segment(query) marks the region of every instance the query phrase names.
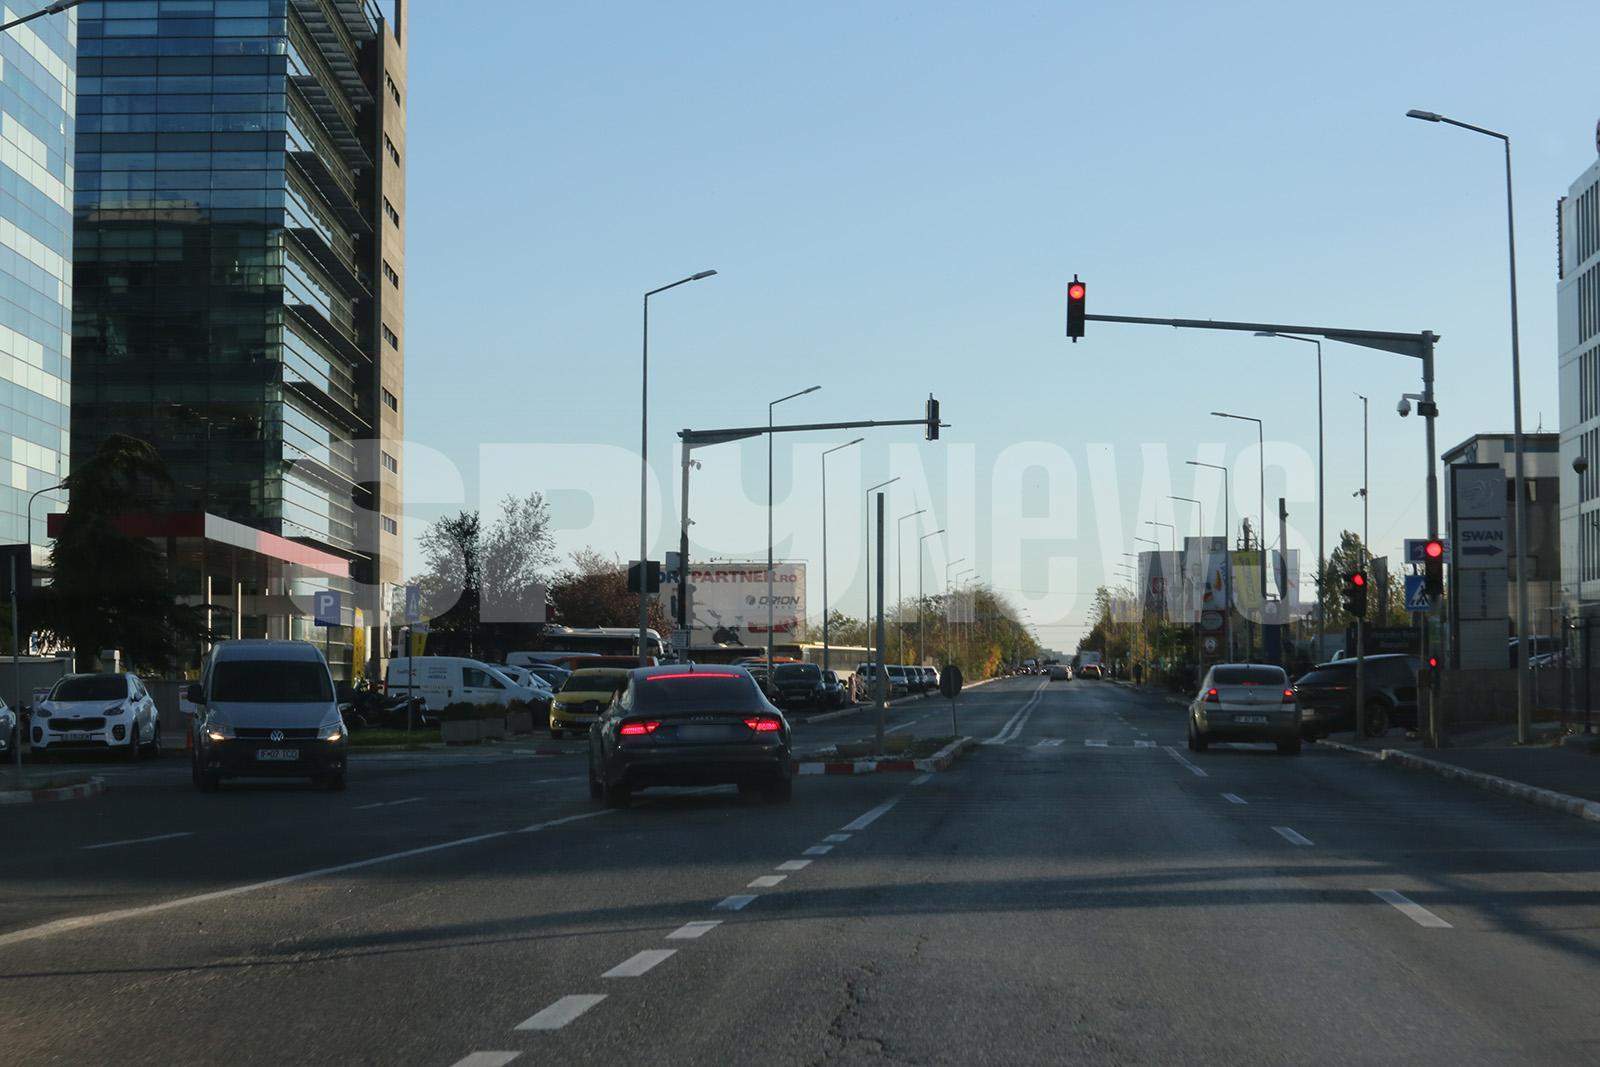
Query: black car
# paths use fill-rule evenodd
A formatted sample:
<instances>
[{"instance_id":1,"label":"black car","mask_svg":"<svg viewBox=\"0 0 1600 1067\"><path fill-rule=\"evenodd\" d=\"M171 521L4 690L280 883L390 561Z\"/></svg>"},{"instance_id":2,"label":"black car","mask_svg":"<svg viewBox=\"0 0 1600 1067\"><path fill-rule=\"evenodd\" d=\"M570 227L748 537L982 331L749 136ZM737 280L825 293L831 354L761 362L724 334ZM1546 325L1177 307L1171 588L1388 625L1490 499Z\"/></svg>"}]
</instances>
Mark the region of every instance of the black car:
<instances>
[{"instance_id":1,"label":"black car","mask_svg":"<svg viewBox=\"0 0 1600 1067\"><path fill-rule=\"evenodd\" d=\"M777 664L773 671L767 688L772 700L780 707L814 709L825 705L825 696L822 671L817 665L808 663Z\"/></svg>"},{"instance_id":2,"label":"black car","mask_svg":"<svg viewBox=\"0 0 1600 1067\"><path fill-rule=\"evenodd\" d=\"M688 664L633 669L628 682L590 729L589 787L591 796L611 807L627 807L634 791L648 787L736 784L741 794L758 794L777 804L792 798L791 734L787 719L766 698L747 671Z\"/></svg>"},{"instance_id":3,"label":"black car","mask_svg":"<svg viewBox=\"0 0 1600 1067\"><path fill-rule=\"evenodd\" d=\"M1403 654L1379 654L1365 657L1365 725L1368 736L1382 736L1392 725L1411 730L1416 729L1418 708L1416 682L1420 661L1415 657ZM1325 737L1331 732L1354 730L1354 719L1357 660L1351 658L1318 665L1295 682L1294 690L1302 714L1302 735L1310 738Z\"/></svg>"},{"instance_id":4,"label":"black car","mask_svg":"<svg viewBox=\"0 0 1600 1067\"><path fill-rule=\"evenodd\" d=\"M840 680L836 672L830 670L822 672L823 703L830 708L841 708L852 702L849 687Z\"/></svg>"}]
</instances>

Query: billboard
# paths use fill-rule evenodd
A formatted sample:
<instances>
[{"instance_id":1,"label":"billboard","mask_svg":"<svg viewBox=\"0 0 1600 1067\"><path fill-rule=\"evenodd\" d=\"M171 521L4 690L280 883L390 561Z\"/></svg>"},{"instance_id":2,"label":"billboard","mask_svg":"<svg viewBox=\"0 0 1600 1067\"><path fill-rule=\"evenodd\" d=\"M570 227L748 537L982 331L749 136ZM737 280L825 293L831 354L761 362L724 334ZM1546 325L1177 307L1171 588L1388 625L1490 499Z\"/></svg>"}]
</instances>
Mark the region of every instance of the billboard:
<instances>
[{"instance_id":1,"label":"billboard","mask_svg":"<svg viewBox=\"0 0 1600 1067\"><path fill-rule=\"evenodd\" d=\"M762 645L766 642L768 626L767 571L765 563L713 563L697 564L691 561L689 571L690 594L688 604L692 646L720 644ZM806 565L802 563L781 563L773 566L772 629L775 640L794 641L805 618Z\"/></svg>"}]
</instances>

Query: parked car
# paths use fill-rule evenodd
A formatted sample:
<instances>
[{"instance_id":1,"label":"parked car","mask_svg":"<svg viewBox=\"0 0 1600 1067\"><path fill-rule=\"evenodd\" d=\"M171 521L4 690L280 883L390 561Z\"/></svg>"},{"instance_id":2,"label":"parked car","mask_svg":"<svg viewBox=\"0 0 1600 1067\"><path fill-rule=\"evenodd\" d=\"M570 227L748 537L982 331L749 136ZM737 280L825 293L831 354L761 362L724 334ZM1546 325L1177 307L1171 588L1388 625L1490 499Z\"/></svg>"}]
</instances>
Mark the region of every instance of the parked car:
<instances>
[{"instance_id":1,"label":"parked car","mask_svg":"<svg viewBox=\"0 0 1600 1067\"><path fill-rule=\"evenodd\" d=\"M68 674L55 683L46 699L36 704L31 715L30 744L35 753L72 748L96 748L120 750L133 759L144 753L159 754L161 743L159 712L144 685L135 675L125 672Z\"/></svg>"},{"instance_id":2,"label":"parked car","mask_svg":"<svg viewBox=\"0 0 1600 1067\"><path fill-rule=\"evenodd\" d=\"M904 696L910 691L903 671L892 665L885 665L884 674L889 686L889 698ZM855 672L866 688L866 699L873 699L876 687L876 663L862 663L857 665Z\"/></svg>"},{"instance_id":3,"label":"parked car","mask_svg":"<svg viewBox=\"0 0 1600 1067\"><path fill-rule=\"evenodd\" d=\"M1414 730L1417 724L1418 702L1416 682L1421 660L1405 654L1379 654L1365 657L1365 729L1368 736L1380 736L1393 726ZM1296 681L1294 687L1302 713L1302 732L1309 738L1325 737L1332 732L1354 729L1354 716L1357 660L1352 658L1319 665Z\"/></svg>"},{"instance_id":4,"label":"parked car","mask_svg":"<svg viewBox=\"0 0 1600 1067\"><path fill-rule=\"evenodd\" d=\"M202 680L187 687L187 700L197 707L192 754L192 781L203 792L215 792L225 777L307 777L331 790L345 789L348 739L329 670L320 650L306 641L266 640L230 640L217 644L206 659Z\"/></svg>"},{"instance_id":5,"label":"parked car","mask_svg":"<svg viewBox=\"0 0 1600 1067\"><path fill-rule=\"evenodd\" d=\"M10 759L15 746L21 743L21 729L17 713L6 704L4 700L0 698L0 757Z\"/></svg>"},{"instance_id":6,"label":"parked car","mask_svg":"<svg viewBox=\"0 0 1600 1067\"><path fill-rule=\"evenodd\" d=\"M781 712L769 702L746 670L688 664L636 669L629 674L622 688L590 730L589 795L611 807L627 807L635 791L648 787L736 784L741 794L758 794L775 803L792 799L791 731Z\"/></svg>"},{"instance_id":7,"label":"parked car","mask_svg":"<svg viewBox=\"0 0 1600 1067\"><path fill-rule=\"evenodd\" d=\"M549 732L552 738L560 739L569 731L575 734L585 732L610 703L617 692L626 686L630 671L615 667L582 668L574 672L555 695L548 717Z\"/></svg>"},{"instance_id":8,"label":"parked car","mask_svg":"<svg viewBox=\"0 0 1600 1067\"><path fill-rule=\"evenodd\" d=\"M839 678L837 672L830 670L822 671L822 698L825 706L834 709L842 708L853 702L850 691L849 686Z\"/></svg>"},{"instance_id":9,"label":"parked car","mask_svg":"<svg viewBox=\"0 0 1600 1067\"><path fill-rule=\"evenodd\" d=\"M1300 752L1302 742L1300 712L1286 673L1280 666L1261 664L1216 664L1208 670L1195 697L1190 703L1188 721L1188 746L1191 751L1204 752L1212 741L1273 741L1281 754L1294 754Z\"/></svg>"},{"instance_id":10,"label":"parked car","mask_svg":"<svg viewBox=\"0 0 1600 1067\"><path fill-rule=\"evenodd\" d=\"M541 678L552 692L556 692L570 675L572 670L553 663L535 662L526 665L526 669Z\"/></svg>"},{"instance_id":11,"label":"parked car","mask_svg":"<svg viewBox=\"0 0 1600 1067\"><path fill-rule=\"evenodd\" d=\"M825 702L821 669L817 665L808 663L780 663L773 668L769 699L781 708L798 708L815 709L821 707Z\"/></svg>"},{"instance_id":12,"label":"parked car","mask_svg":"<svg viewBox=\"0 0 1600 1067\"><path fill-rule=\"evenodd\" d=\"M892 695L896 696L910 694L913 690L914 681L908 672L908 668L903 665L891 665L885 665L885 670L891 685Z\"/></svg>"},{"instance_id":13,"label":"parked car","mask_svg":"<svg viewBox=\"0 0 1600 1067\"><path fill-rule=\"evenodd\" d=\"M924 688L929 691L937 691L940 683L939 673L936 667L925 665L918 668L921 672L924 684Z\"/></svg>"},{"instance_id":14,"label":"parked car","mask_svg":"<svg viewBox=\"0 0 1600 1067\"><path fill-rule=\"evenodd\" d=\"M535 707L544 705L543 690L519 683L488 663L464 657L421 656L390 659L386 668L385 691L403 697L410 695L421 698L436 712L453 703L490 704L506 705L518 701Z\"/></svg>"}]
</instances>

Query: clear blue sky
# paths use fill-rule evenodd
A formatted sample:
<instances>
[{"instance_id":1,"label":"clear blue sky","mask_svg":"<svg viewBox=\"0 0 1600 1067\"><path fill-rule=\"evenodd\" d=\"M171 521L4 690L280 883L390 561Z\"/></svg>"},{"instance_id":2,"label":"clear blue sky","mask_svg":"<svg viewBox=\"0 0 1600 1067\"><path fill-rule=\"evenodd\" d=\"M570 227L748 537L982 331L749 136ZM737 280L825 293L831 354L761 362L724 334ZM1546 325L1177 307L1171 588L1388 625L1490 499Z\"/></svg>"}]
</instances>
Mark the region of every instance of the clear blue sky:
<instances>
[{"instance_id":1,"label":"clear blue sky","mask_svg":"<svg viewBox=\"0 0 1600 1067\"><path fill-rule=\"evenodd\" d=\"M707 266L721 275L663 296L653 306L652 454L667 502L655 556L677 538L675 429L761 422L767 400L818 382L824 391L778 409L796 420L915 417L931 389L952 426L932 445L915 430L878 430L829 472L834 604L861 611L859 485L903 472L953 540L934 539L930 580L961 554L1029 609L1046 644L1071 648L1091 597L1147 517L1193 532L1195 516L1162 495L1218 497L1182 463L1206 449L1236 465L1235 505L1257 510L1252 428L1205 415L1222 407L1267 419L1267 497L1288 496L1294 544L1315 548L1313 349L1234 335L1091 324L1086 342L1063 340L1063 285L1079 272L1095 312L1305 322L1439 333L1440 450L1476 432L1511 428L1503 186L1498 142L1402 117L1417 106L1511 132L1516 149L1526 428L1557 429L1554 201L1595 157L1594 63L1600 11L1594 4L1073 4L559 4L413 5L408 106L408 535L457 500L478 501L482 445L542 446L494 454L485 488L551 491L564 546L637 554L637 475L620 450L638 448L639 294ZM1398 394L1419 388L1415 361L1332 344L1327 346L1328 534L1360 525L1360 391L1372 396L1372 536L1379 553L1424 532L1421 421L1394 415ZM745 558L765 555L765 451L759 444L707 452L694 484L695 553ZM842 436L781 441L777 461L779 556L818 563L818 451ZM910 490L891 499L891 515L913 510Z\"/></svg>"}]
</instances>

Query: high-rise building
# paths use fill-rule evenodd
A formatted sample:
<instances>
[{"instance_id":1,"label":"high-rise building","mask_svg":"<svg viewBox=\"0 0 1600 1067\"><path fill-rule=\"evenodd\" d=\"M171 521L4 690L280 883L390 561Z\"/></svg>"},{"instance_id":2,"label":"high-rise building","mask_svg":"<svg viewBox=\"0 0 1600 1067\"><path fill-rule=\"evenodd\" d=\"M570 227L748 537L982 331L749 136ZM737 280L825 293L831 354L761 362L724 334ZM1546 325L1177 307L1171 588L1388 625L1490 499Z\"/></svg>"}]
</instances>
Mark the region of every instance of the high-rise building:
<instances>
[{"instance_id":1,"label":"high-rise building","mask_svg":"<svg viewBox=\"0 0 1600 1067\"><path fill-rule=\"evenodd\" d=\"M1600 162L1599 158L1580 175L1558 205L1558 255L1557 318L1560 404L1561 552L1562 597L1564 613L1573 618L1591 613L1600 603ZM1596 148L1600 154L1600 131L1597 127Z\"/></svg>"},{"instance_id":2,"label":"high-rise building","mask_svg":"<svg viewBox=\"0 0 1600 1067\"><path fill-rule=\"evenodd\" d=\"M188 595L213 607L218 626L244 636L294 636L329 642L338 677L387 647L387 586L400 581L403 372L405 41L400 0L100 0L79 7L76 245L78 298L73 309L74 453L86 457L108 433L128 433L157 445L176 485L153 496L136 526L165 544ZM339 627L316 628L310 615L314 591L341 591Z\"/></svg>"},{"instance_id":3,"label":"high-rise building","mask_svg":"<svg viewBox=\"0 0 1600 1067\"><path fill-rule=\"evenodd\" d=\"M72 301L72 233L75 12L37 18L0 36L0 460L0 542L33 544L35 563L44 563L45 514L59 509L65 493L41 494L30 530L27 515L32 494L58 484L69 471L70 320Z\"/></svg>"}]
</instances>

